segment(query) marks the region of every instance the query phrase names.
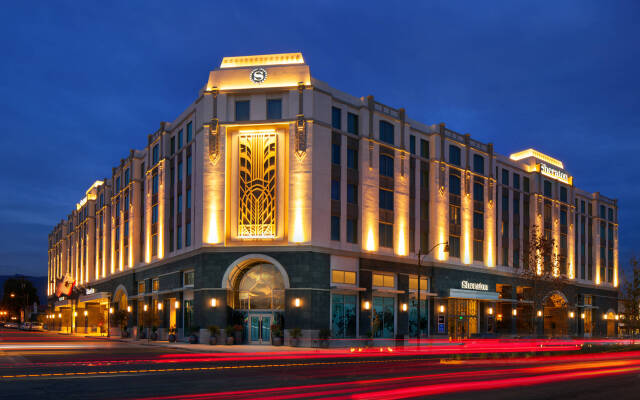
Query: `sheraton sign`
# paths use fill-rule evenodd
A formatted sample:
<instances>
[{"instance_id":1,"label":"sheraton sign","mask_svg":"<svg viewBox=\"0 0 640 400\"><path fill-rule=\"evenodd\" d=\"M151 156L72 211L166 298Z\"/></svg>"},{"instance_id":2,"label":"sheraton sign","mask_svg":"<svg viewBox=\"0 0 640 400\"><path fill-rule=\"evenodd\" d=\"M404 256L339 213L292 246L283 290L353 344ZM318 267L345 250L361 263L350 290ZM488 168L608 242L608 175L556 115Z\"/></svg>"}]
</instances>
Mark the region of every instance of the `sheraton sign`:
<instances>
[{"instance_id":1,"label":"sheraton sign","mask_svg":"<svg viewBox=\"0 0 640 400\"><path fill-rule=\"evenodd\" d=\"M489 290L488 285L484 283L474 282L470 282L465 280L461 282L461 288L464 289L474 290L487 291Z\"/></svg>"},{"instance_id":2,"label":"sheraton sign","mask_svg":"<svg viewBox=\"0 0 640 400\"><path fill-rule=\"evenodd\" d=\"M549 177L567 184L572 184L572 178L565 172L561 170L551 167L544 163L538 164L538 169L542 175Z\"/></svg>"}]
</instances>

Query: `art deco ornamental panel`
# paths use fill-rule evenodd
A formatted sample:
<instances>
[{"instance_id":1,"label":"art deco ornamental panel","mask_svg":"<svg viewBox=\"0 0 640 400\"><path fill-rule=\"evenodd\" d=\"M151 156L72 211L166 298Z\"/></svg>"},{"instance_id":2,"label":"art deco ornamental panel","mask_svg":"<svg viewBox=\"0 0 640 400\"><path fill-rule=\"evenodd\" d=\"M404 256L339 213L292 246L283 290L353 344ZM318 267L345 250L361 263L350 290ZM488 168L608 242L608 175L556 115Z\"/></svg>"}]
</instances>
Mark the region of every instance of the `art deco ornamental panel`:
<instances>
[{"instance_id":1,"label":"art deco ornamental panel","mask_svg":"<svg viewBox=\"0 0 640 400\"><path fill-rule=\"evenodd\" d=\"M272 238L276 236L276 132L257 132L256 133L246 134L240 133L239 138L239 201L238 236L242 238Z\"/></svg>"}]
</instances>

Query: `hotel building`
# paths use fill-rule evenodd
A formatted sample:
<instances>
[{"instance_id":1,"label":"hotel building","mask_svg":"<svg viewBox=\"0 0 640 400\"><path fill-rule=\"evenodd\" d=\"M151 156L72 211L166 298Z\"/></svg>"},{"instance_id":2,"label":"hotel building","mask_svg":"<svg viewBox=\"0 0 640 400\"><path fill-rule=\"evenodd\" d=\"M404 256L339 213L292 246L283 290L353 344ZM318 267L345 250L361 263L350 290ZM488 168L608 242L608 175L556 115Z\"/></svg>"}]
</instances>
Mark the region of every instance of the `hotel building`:
<instances>
[{"instance_id":1,"label":"hotel building","mask_svg":"<svg viewBox=\"0 0 640 400\"><path fill-rule=\"evenodd\" d=\"M480 142L440 124L426 125L408 117L406 110L382 104L372 96L354 97L312 77L300 53L225 58L210 75L194 102L172 122L162 122L143 149L133 150L113 168L110 175L95 182L70 214L49 233L49 291L54 329L106 333L109 310L127 310L129 328L159 326L161 338L172 327L180 337L209 326L241 325L245 343L270 343L270 325L301 329L305 338L315 338L321 330L330 329L332 338L396 338L416 336L420 319L422 336L470 337L484 334L605 336L615 334L618 284L618 225L616 200L578 189L561 161L531 149L505 156L495 153L493 144ZM554 263L546 259L538 268L566 278L542 282L525 274L532 234L553 239ZM85 292L76 299L54 297L55 281L68 273Z\"/></svg>"}]
</instances>

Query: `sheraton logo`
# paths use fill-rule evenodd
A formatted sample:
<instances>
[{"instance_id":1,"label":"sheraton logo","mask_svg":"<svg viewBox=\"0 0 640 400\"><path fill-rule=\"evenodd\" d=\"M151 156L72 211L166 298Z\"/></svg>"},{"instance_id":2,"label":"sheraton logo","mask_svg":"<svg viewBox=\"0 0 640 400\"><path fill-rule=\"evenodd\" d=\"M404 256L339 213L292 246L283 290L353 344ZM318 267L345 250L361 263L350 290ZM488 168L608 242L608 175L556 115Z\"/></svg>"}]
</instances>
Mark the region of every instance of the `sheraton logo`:
<instances>
[{"instance_id":1,"label":"sheraton logo","mask_svg":"<svg viewBox=\"0 0 640 400\"><path fill-rule=\"evenodd\" d=\"M550 167L543 163L539 163L539 169L541 174L557 180L561 181L565 183L570 183L570 178L568 174L557 169Z\"/></svg>"},{"instance_id":2,"label":"sheraton logo","mask_svg":"<svg viewBox=\"0 0 640 400\"><path fill-rule=\"evenodd\" d=\"M487 291L489 290L488 285L484 283L472 282L470 282L465 280L461 282L461 288L464 289L476 290Z\"/></svg>"}]
</instances>

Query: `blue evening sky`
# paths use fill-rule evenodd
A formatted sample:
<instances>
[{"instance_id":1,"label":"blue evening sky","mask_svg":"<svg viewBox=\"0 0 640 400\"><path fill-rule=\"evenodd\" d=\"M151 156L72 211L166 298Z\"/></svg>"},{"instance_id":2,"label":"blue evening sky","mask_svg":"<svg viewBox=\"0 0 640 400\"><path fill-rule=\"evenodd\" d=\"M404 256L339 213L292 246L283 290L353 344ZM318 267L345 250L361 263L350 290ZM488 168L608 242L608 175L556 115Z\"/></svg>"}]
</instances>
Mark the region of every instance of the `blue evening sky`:
<instances>
[{"instance_id":1,"label":"blue evening sky","mask_svg":"<svg viewBox=\"0 0 640 400\"><path fill-rule=\"evenodd\" d=\"M640 69L640 4L636 1L506 1L333 2L273 1L179 1L23 1L5 2L0 13L0 120L2 124L0 170L0 275L17 273L47 275L47 234L74 206L94 180L112 175L110 170L133 148L142 148L161 120L171 121L193 101L222 56L230 56L301 51L315 77L354 96L374 95L379 101L395 107L404 107L410 117L428 124L445 122L450 128L495 145L496 151L505 154L531 147L562 160L578 187L619 199L621 267L636 250L634 243L640 239L639 185Z\"/></svg>"}]
</instances>

